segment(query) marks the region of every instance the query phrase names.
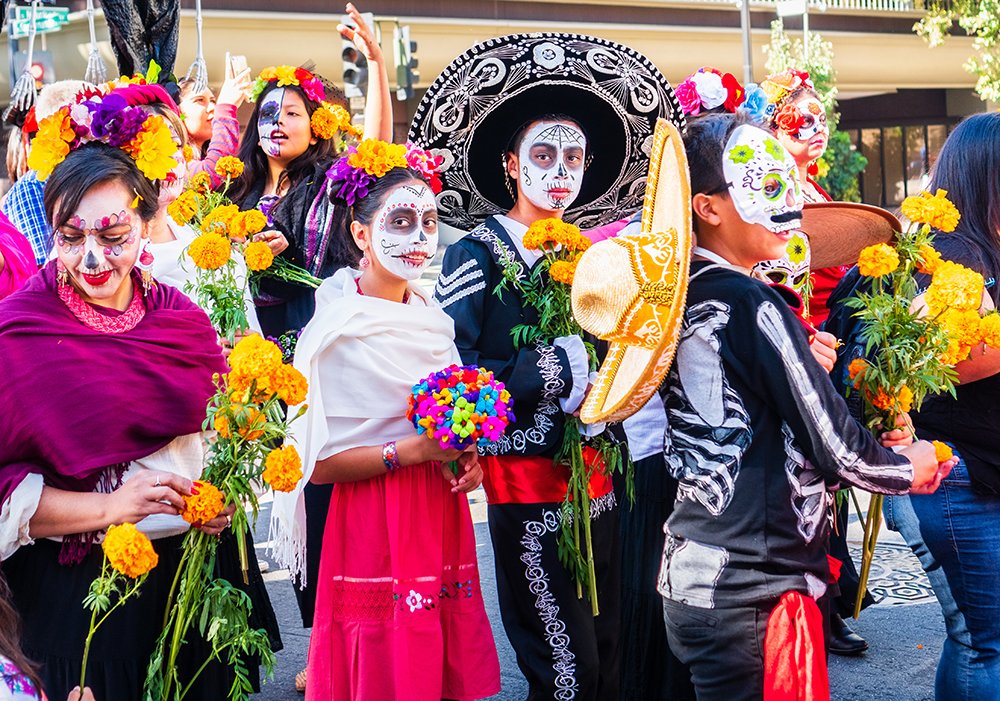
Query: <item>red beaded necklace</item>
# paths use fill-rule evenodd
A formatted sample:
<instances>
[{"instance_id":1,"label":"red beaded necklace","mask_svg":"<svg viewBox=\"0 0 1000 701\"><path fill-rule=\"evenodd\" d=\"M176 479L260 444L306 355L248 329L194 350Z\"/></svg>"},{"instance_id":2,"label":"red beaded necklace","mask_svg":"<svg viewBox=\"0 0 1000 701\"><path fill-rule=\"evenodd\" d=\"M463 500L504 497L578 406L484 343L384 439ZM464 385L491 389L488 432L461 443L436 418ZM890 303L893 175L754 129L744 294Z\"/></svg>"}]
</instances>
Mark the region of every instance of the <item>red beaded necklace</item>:
<instances>
[{"instance_id":1,"label":"red beaded necklace","mask_svg":"<svg viewBox=\"0 0 1000 701\"><path fill-rule=\"evenodd\" d=\"M133 297L128 308L118 316L109 316L101 313L83 299L71 284L58 284L57 288L59 297L79 321L92 330L107 334L121 334L130 331L136 327L145 316L146 308L139 289L139 285L133 284Z\"/></svg>"}]
</instances>

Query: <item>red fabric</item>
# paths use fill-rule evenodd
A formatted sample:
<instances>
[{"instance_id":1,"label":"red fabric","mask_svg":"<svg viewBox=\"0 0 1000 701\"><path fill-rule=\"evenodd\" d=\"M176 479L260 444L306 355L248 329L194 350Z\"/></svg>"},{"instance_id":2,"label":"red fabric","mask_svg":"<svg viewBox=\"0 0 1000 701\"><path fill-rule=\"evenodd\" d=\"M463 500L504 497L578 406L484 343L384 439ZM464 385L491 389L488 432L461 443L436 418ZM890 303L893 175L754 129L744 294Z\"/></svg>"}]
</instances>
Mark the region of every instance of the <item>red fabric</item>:
<instances>
[{"instance_id":1,"label":"red fabric","mask_svg":"<svg viewBox=\"0 0 1000 701\"><path fill-rule=\"evenodd\" d=\"M829 583L835 583L840 580L842 567L843 565L842 561L828 554L827 556L830 572Z\"/></svg>"},{"instance_id":2,"label":"red fabric","mask_svg":"<svg viewBox=\"0 0 1000 701\"><path fill-rule=\"evenodd\" d=\"M812 598L799 592L785 592L769 617L765 638L764 701L829 701L830 695L826 661L823 622L820 610Z\"/></svg>"},{"instance_id":3,"label":"red fabric","mask_svg":"<svg viewBox=\"0 0 1000 701\"><path fill-rule=\"evenodd\" d=\"M564 499L568 485L569 469L563 466L556 466L551 458L540 457L510 456L495 457L483 456L479 459L483 463L484 473L483 486L490 504L516 503L520 504L560 502ZM611 478L600 469L595 469L590 480L589 496L593 499L604 496L613 490ZM583 456L588 465L597 465L600 460L599 454L591 448L584 447Z\"/></svg>"},{"instance_id":4,"label":"red fabric","mask_svg":"<svg viewBox=\"0 0 1000 701\"><path fill-rule=\"evenodd\" d=\"M827 305L830 297L837 285L850 268L850 266L840 266L829 268L811 270L813 288L809 306L809 319L816 327L824 323L830 314L830 310Z\"/></svg>"},{"instance_id":5,"label":"red fabric","mask_svg":"<svg viewBox=\"0 0 1000 701\"><path fill-rule=\"evenodd\" d=\"M466 494L452 494L438 462L411 466L367 480L334 485L324 533L313 631L310 639L306 701L339 701L409 699L416 701L467 700L490 697L500 691L499 661L481 593L475 535Z\"/></svg>"}]
</instances>

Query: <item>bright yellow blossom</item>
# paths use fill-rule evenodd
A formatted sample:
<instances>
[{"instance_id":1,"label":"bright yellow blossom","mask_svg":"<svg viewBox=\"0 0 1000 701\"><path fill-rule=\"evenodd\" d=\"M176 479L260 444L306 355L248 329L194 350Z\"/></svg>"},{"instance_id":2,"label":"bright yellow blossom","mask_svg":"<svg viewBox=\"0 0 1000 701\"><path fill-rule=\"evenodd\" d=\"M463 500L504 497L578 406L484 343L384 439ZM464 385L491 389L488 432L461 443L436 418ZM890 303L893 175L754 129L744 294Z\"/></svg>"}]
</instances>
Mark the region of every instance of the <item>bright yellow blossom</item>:
<instances>
[{"instance_id":1,"label":"bright yellow blossom","mask_svg":"<svg viewBox=\"0 0 1000 701\"><path fill-rule=\"evenodd\" d=\"M932 228L948 233L953 232L957 226L960 219L960 214L955 206L947 198L947 191L940 189L933 195L927 192L923 192L918 195L907 197L901 205L902 214L913 223L929 224Z\"/></svg>"},{"instance_id":2,"label":"bright yellow blossom","mask_svg":"<svg viewBox=\"0 0 1000 701\"><path fill-rule=\"evenodd\" d=\"M195 238L188 247L188 253L196 266L204 270L213 270L223 267L230 260L231 252L231 243L227 237L211 233L204 233Z\"/></svg>"},{"instance_id":3,"label":"bright yellow blossom","mask_svg":"<svg viewBox=\"0 0 1000 701\"><path fill-rule=\"evenodd\" d=\"M270 452L265 459L265 469L262 475L263 480L277 492L291 492L302 478L301 459L294 445L285 445Z\"/></svg>"},{"instance_id":4,"label":"bright yellow blossom","mask_svg":"<svg viewBox=\"0 0 1000 701\"><path fill-rule=\"evenodd\" d=\"M869 246L861 251L858 262L859 272L863 275L869 277L880 277L891 273L897 269L900 261L898 253L895 248L887 244L881 243Z\"/></svg>"},{"instance_id":5,"label":"bright yellow blossom","mask_svg":"<svg viewBox=\"0 0 1000 701\"><path fill-rule=\"evenodd\" d=\"M140 531L131 522L118 525L113 525L109 527L102 544L102 548L112 568L129 578L135 579L149 572L158 564L158 555L155 551L149 537Z\"/></svg>"}]
</instances>

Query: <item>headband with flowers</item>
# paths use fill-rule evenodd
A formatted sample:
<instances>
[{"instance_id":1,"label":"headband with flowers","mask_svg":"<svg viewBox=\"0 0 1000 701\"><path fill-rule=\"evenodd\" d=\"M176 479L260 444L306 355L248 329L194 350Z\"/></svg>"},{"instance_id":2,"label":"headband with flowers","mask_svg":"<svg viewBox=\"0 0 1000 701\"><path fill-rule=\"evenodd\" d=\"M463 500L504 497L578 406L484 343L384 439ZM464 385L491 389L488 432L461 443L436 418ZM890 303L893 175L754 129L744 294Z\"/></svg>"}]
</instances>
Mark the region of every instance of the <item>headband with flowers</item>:
<instances>
[{"instance_id":1,"label":"headband with flowers","mask_svg":"<svg viewBox=\"0 0 1000 701\"><path fill-rule=\"evenodd\" d=\"M307 96L315 102L322 103L326 98L326 92L322 80L305 68L283 65L275 67L268 67L262 70L251 89L250 96L253 101L257 100L264 91L269 83L276 82L278 87L291 86L299 86Z\"/></svg>"},{"instance_id":2,"label":"headband with flowers","mask_svg":"<svg viewBox=\"0 0 1000 701\"><path fill-rule=\"evenodd\" d=\"M789 95L800 88L816 91L808 72L790 68L767 77L759 84L767 99L767 105L764 116L770 121L770 127L793 132L797 130L801 123L794 123L796 119L801 120L801 116L797 110L788 105L783 104ZM795 115L790 114L794 111Z\"/></svg>"},{"instance_id":3,"label":"headband with flowers","mask_svg":"<svg viewBox=\"0 0 1000 701\"><path fill-rule=\"evenodd\" d=\"M40 122L29 154L28 165L37 172L38 180L45 180L70 152L89 142L98 141L123 150L132 158L143 175L151 180L163 180L178 164L174 157L178 148L163 117L147 114L140 106L130 106L128 100L116 90L105 94L90 90L78 95L75 103L64 107Z\"/></svg>"},{"instance_id":4,"label":"headband with flowers","mask_svg":"<svg viewBox=\"0 0 1000 701\"><path fill-rule=\"evenodd\" d=\"M704 113L721 110L732 113L744 102L745 89L732 74L723 72L711 67L703 67L686 78L676 87L675 92L685 115L695 116Z\"/></svg>"},{"instance_id":5,"label":"headband with flowers","mask_svg":"<svg viewBox=\"0 0 1000 701\"><path fill-rule=\"evenodd\" d=\"M336 189L335 196L350 206L367 195L372 184L395 168L407 168L418 172L427 182L433 192L438 195L442 189L439 171L444 157L416 148L411 142L404 145L389 143L375 139L366 139L359 144L349 148L347 154L338 160L327 172L327 177Z\"/></svg>"}]
</instances>

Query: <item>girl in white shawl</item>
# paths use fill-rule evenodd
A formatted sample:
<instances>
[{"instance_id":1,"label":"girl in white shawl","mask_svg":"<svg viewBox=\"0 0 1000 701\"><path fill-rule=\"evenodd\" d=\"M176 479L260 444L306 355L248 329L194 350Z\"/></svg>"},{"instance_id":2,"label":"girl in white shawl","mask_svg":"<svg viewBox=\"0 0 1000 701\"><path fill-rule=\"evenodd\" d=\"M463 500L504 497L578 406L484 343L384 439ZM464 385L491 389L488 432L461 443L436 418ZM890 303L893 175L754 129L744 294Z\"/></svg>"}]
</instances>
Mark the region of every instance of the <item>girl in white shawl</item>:
<instances>
[{"instance_id":1,"label":"girl in white shawl","mask_svg":"<svg viewBox=\"0 0 1000 701\"><path fill-rule=\"evenodd\" d=\"M452 322L416 283L434 256L438 240L436 203L425 174L397 166L375 180L369 172L367 193L353 201L352 236L364 255L359 270L343 268L317 290L317 311L298 342L295 364L309 379L308 412L294 427L294 436L303 450L307 480L335 484L323 541L315 616L308 661L307 700L408 698L416 701L480 699L499 692L499 662L480 592L474 533L466 493L479 486L483 474L475 451L446 450L416 432L405 416L410 389L421 379L459 361ZM275 499L273 518L276 556L301 576L304 562L305 507L300 491ZM360 168L351 173L345 160L331 171L358 178ZM350 180L344 189L335 181L332 191L354 199ZM443 464L458 461L458 478Z\"/></svg>"}]
</instances>

